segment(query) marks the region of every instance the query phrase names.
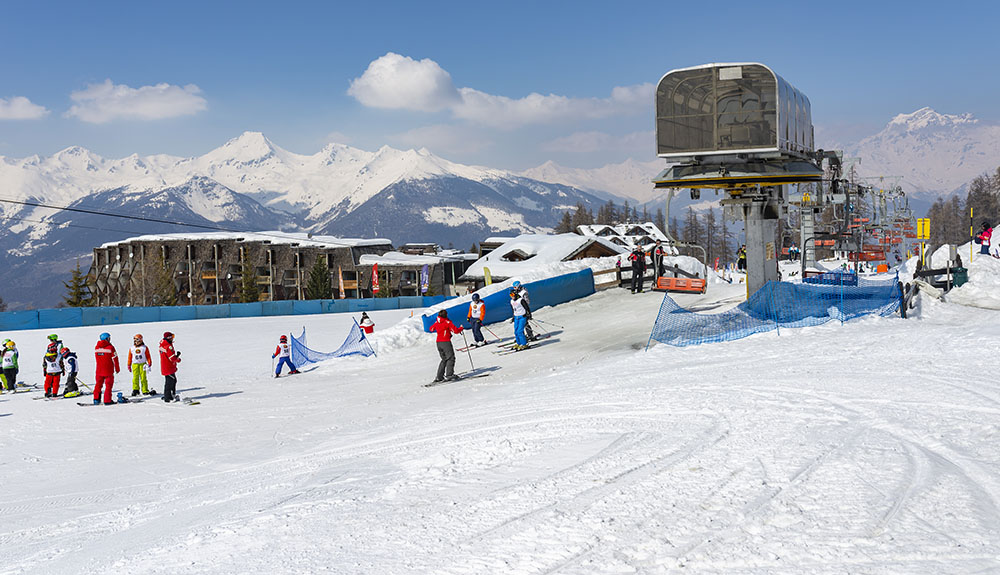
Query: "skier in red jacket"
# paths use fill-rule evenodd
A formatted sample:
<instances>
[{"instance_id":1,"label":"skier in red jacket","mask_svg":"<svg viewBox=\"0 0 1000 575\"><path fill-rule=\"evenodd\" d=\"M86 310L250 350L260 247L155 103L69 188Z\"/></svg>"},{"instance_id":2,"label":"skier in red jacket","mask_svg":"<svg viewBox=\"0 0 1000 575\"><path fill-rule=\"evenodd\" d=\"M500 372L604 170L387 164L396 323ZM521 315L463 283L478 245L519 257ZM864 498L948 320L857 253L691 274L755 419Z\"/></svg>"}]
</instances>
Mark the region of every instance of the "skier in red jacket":
<instances>
[{"instance_id":1,"label":"skier in red jacket","mask_svg":"<svg viewBox=\"0 0 1000 575\"><path fill-rule=\"evenodd\" d=\"M455 325L448 319L446 310L442 310L438 312L438 319L429 328L429 330L437 333L436 343L438 352L441 359L434 382L440 382L446 379L451 380L461 379L454 374L455 359L455 352L451 340L452 334L462 333L463 328Z\"/></svg>"},{"instance_id":2,"label":"skier in red jacket","mask_svg":"<svg viewBox=\"0 0 1000 575\"><path fill-rule=\"evenodd\" d=\"M174 336L171 332L165 332L159 346L161 373L165 378L164 390L162 399L166 402L174 401L176 391L176 385L177 381L176 377L177 365L180 361L180 353L174 350L173 344Z\"/></svg>"},{"instance_id":3,"label":"skier in red jacket","mask_svg":"<svg viewBox=\"0 0 1000 575\"><path fill-rule=\"evenodd\" d=\"M101 404L101 390L104 385L103 405L114 405L115 403L112 398L112 391L114 380L114 375L120 372L119 360L115 349L110 340L110 334L106 332L101 334L95 348L96 372L94 390L94 404Z\"/></svg>"}]
</instances>

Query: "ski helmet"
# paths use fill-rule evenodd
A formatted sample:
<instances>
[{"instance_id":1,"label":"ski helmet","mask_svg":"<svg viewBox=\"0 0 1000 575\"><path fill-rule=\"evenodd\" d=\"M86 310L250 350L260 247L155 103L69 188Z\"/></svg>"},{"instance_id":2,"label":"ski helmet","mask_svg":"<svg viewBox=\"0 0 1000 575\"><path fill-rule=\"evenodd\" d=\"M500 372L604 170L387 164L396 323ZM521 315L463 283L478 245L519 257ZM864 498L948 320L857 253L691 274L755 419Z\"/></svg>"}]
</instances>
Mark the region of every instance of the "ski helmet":
<instances>
[{"instance_id":1,"label":"ski helmet","mask_svg":"<svg viewBox=\"0 0 1000 575\"><path fill-rule=\"evenodd\" d=\"M512 285L513 288L520 288L522 284L521 283L520 281L514 281Z\"/></svg>"},{"instance_id":2,"label":"ski helmet","mask_svg":"<svg viewBox=\"0 0 1000 575\"><path fill-rule=\"evenodd\" d=\"M989 228L990 226L989 222L985 220L983 221L982 222L982 228L985 229Z\"/></svg>"},{"instance_id":3,"label":"ski helmet","mask_svg":"<svg viewBox=\"0 0 1000 575\"><path fill-rule=\"evenodd\" d=\"M279 339L279 341L284 342L288 341L287 340L287 336L285 335L281 335Z\"/></svg>"},{"instance_id":4,"label":"ski helmet","mask_svg":"<svg viewBox=\"0 0 1000 575\"><path fill-rule=\"evenodd\" d=\"M58 348L57 344L53 342L53 343L48 344L46 352L46 355L54 355L58 352Z\"/></svg>"},{"instance_id":5,"label":"ski helmet","mask_svg":"<svg viewBox=\"0 0 1000 575\"><path fill-rule=\"evenodd\" d=\"M480 301L480 297L479 294L475 293L473 294L472 295L472 301L476 302Z\"/></svg>"},{"instance_id":6,"label":"ski helmet","mask_svg":"<svg viewBox=\"0 0 1000 575\"><path fill-rule=\"evenodd\" d=\"M438 313L438 317L447 318L447 311L445 310L440 310Z\"/></svg>"},{"instance_id":7,"label":"ski helmet","mask_svg":"<svg viewBox=\"0 0 1000 575\"><path fill-rule=\"evenodd\" d=\"M174 337L174 333L167 331L169 332L164 332L163 337L163 339L170 341L172 341Z\"/></svg>"},{"instance_id":8,"label":"ski helmet","mask_svg":"<svg viewBox=\"0 0 1000 575\"><path fill-rule=\"evenodd\" d=\"M5 347L8 349L13 349L17 346L13 340L8 339L5 343Z\"/></svg>"},{"instance_id":9,"label":"ski helmet","mask_svg":"<svg viewBox=\"0 0 1000 575\"><path fill-rule=\"evenodd\" d=\"M58 341L59 338L58 338L57 334L51 334L47 336L47 339L54 342L57 341Z\"/></svg>"},{"instance_id":10,"label":"ski helmet","mask_svg":"<svg viewBox=\"0 0 1000 575\"><path fill-rule=\"evenodd\" d=\"M143 339L142 335L140 334L135 334L133 337L134 340L142 341Z\"/></svg>"},{"instance_id":11,"label":"ski helmet","mask_svg":"<svg viewBox=\"0 0 1000 575\"><path fill-rule=\"evenodd\" d=\"M105 332L100 334L99 339L99 340L104 341L110 341L111 337L110 333Z\"/></svg>"},{"instance_id":12,"label":"ski helmet","mask_svg":"<svg viewBox=\"0 0 1000 575\"><path fill-rule=\"evenodd\" d=\"M60 352L61 357L67 357L70 353L70 351L68 347L63 347Z\"/></svg>"}]
</instances>

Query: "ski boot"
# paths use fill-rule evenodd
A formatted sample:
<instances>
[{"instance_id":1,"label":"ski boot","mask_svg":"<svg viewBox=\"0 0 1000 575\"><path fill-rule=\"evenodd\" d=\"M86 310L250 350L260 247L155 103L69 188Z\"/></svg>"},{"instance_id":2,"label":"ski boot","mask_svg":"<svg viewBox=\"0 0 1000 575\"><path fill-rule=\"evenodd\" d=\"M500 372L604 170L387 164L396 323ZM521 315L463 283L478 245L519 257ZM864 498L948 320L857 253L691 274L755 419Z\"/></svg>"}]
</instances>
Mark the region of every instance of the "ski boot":
<instances>
[{"instance_id":1,"label":"ski boot","mask_svg":"<svg viewBox=\"0 0 1000 575\"><path fill-rule=\"evenodd\" d=\"M139 396L140 394L140 390L138 389L133 389L132 392L131 396L134 397ZM123 396L121 395L123 394L119 393L119 399Z\"/></svg>"},{"instance_id":2,"label":"ski boot","mask_svg":"<svg viewBox=\"0 0 1000 575\"><path fill-rule=\"evenodd\" d=\"M146 390L145 395L149 396L153 396L157 395L157 394L156 390L151 389L147 391Z\"/></svg>"}]
</instances>

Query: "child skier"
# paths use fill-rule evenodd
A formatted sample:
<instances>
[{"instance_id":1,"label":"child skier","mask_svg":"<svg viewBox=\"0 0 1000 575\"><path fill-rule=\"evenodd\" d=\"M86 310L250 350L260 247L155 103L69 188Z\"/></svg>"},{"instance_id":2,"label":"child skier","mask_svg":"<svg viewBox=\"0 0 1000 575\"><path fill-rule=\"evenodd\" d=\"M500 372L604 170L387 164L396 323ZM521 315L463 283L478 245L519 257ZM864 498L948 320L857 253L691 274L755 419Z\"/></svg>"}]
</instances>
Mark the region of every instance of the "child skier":
<instances>
[{"instance_id":1,"label":"child skier","mask_svg":"<svg viewBox=\"0 0 1000 575\"><path fill-rule=\"evenodd\" d=\"M526 316L527 322L526 320L524 329L526 338L529 342L537 340L538 338L534 333L530 322L532 315L530 311L530 296L528 291L520 281L514 281L512 287L523 301L525 308L529 310Z\"/></svg>"},{"instance_id":2,"label":"child skier","mask_svg":"<svg viewBox=\"0 0 1000 575\"><path fill-rule=\"evenodd\" d=\"M116 351L111 342L111 337L109 333L105 332L100 335L95 350L96 370L94 388L94 405L101 404L102 387L104 388L103 399L104 405L115 405L112 395L112 391L115 374L120 373L120 365Z\"/></svg>"},{"instance_id":3,"label":"child skier","mask_svg":"<svg viewBox=\"0 0 1000 575\"><path fill-rule=\"evenodd\" d=\"M365 311L362 314L361 320L359 323L360 328L367 334L372 334L374 330L375 325Z\"/></svg>"},{"instance_id":4,"label":"child skier","mask_svg":"<svg viewBox=\"0 0 1000 575\"><path fill-rule=\"evenodd\" d=\"M440 310L436 322L430 326L429 330L437 333L436 346L440 357L440 361L434 382L440 382L446 379L451 381L461 379L454 374L455 358L455 352L451 340L452 334L463 333L463 328L452 323L448 318L446 310Z\"/></svg>"},{"instance_id":5,"label":"child skier","mask_svg":"<svg viewBox=\"0 0 1000 575\"><path fill-rule=\"evenodd\" d=\"M0 353L0 368L2 368L3 374L6 381L6 387L8 391L15 391L18 372L18 354L15 342L8 339L4 344L3 350Z\"/></svg>"},{"instance_id":6,"label":"child skier","mask_svg":"<svg viewBox=\"0 0 1000 575\"><path fill-rule=\"evenodd\" d=\"M298 374L299 372L291 361L290 356L290 347L287 341L287 335L281 335L279 339L279 344L271 358L280 357L275 372L275 377L279 377L283 365L287 364L289 368L289 374Z\"/></svg>"},{"instance_id":7,"label":"child skier","mask_svg":"<svg viewBox=\"0 0 1000 575\"><path fill-rule=\"evenodd\" d=\"M525 327L530 316L530 307L525 299L521 297L517 289L511 289L510 293L513 316L516 343L513 347L513 350L518 351L528 348L528 339L525 333Z\"/></svg>"},{"instance_id":8,"label":"child skier","mask_svg":"<svg viewBox=\"0 0 1000 575\"><path fill-rule=\"evenodd\" d=\"M73 397L81 395L76 380L78 369L77 355L71 351L68 347L62 347L60 354L66 368L66 382L63 397Z\"/></svg>"},{"instance_id":9,"label":"child skier","mask_svg":"<svg viewBox=\"0 0 1000 575\"><path fill-rule=\"evenodd\" d=\"M474 341L472 345L476 347L487 345L481 330L485 316L486 308L485 303L481 301L480 295L474 292L469 308L467 319L469 320L474 337Z\"/></svg>"},{"instance_id":10,"label":"child skier","mask_svg":"<svg viewBox=\"0 0 1000 575\"><path fill-rule=\"evenodd\" d=\"M143 342L143 338L141 334L136 334L133 339L133 345L130 349L128 359L127 368L132 374L132 379L133 387L132 396L136 396L140 395L140 384L141 386L141 393L149 396L156 395L156 391L148 388L146 368L151 365L151 357L148 348Z\"/></svg>"},{"instance_id":11,"label":"child skier","mask_svg":"<svg viewBox=\"0 0 1000 575\"><path fill-rule=\"evenodd\" d=\"M159 346L161 369L161 373L165 379L163 401L168 402L173 401L176 395L176 385L177 381L176 377L177 365L180 361L180 352L175 351L173 346L174 334L170 332L165 332Z\"/></svg>"},{"instance_id":12,"label":"child skier","mask_svg":"<svg viewBox=\"0 0 1000 575\"><path fill-rule=\"evenodd\" d=\"M58 396L60 377L65 371L65 367L63 361L58 352L58 343L52 342L47 347L42 363L44 382L44 389L46 398Z\"/></svg>"}]
</instances>

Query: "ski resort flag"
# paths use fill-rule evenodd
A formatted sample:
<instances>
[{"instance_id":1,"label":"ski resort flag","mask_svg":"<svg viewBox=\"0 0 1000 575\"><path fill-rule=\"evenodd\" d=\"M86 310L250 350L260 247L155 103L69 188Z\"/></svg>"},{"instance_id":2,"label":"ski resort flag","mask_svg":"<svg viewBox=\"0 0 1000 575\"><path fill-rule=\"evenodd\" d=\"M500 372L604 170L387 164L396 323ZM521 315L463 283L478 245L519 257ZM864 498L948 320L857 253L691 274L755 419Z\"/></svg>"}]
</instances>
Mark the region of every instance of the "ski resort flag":
<instances>
[{"instance_id":1,"label":"ski resort flag","mask_svg":"<svg viewBox=\"0 0 1000 575\"><path fill-rule=\"evenodd\" d=\"M346 299L346 293L344 288L344 284L342 271L342 267L338 265L338 273L339 289L340 299Z\"/></svg>"},{"instance_id":2,"label":"ski resort flag","mask_svg":"<svg viewBox=\"0 0 1000 575\"><path fill-rule=\"evenodd\" d=\"M378 268L377 264L373 264L372 273L372 293L379 293L379 283Z\"/></svg>"},{"instance_id":3,"label":"ski resort flag","mask_svg":"<svg viewBox=\"0 0 1000 575\"><path fill-rule=\"evenodd\" d=\"M483 267L484 273L485 285L491 285L492 281L491 273L488 267Z\"/></svg>"},{"instance_id":4,"label":"ski resort flag","mask_svg":"<svg viewBox=\"0 0 1000 575\"><path fill-rule=\"evenodd\" d=\"M425 264L421 270L421 282L420 280L421 288L421 293L424 294L428 291L429 287L429 266Z\"/></svg>"}]
</instances>

